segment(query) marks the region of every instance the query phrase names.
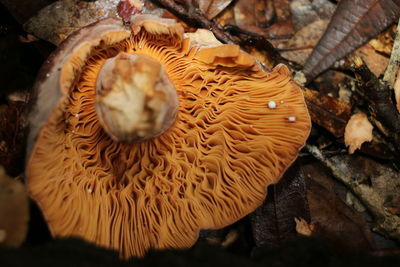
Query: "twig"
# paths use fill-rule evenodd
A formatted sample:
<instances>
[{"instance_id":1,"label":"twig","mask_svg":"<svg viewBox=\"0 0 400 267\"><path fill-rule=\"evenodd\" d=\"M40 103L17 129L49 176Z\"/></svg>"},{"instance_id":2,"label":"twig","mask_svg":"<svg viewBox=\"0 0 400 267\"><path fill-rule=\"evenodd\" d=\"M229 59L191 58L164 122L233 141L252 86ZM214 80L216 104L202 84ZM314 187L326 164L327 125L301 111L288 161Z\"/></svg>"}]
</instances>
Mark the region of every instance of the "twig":
<instances>
[{"instance_id":1,"label":"twig","mask_svg":"<svg viewBox=\"0 0 400 267\"><path fill-rule=\"evenodd\" d=\"M397 74L399 68L400 62L400 19L398 25L395 39L390 59L387 67L384 74L383 80L387 82L391 88L393 88Z\"/></svg>"},{"instance_id":2,"label":"twig","mask_svg":"<svg viewBox=\"0 0 400 267\"><path fill-rule=\"evenodd\" d=\"M384 206L384 199L373 187L360 183L356 180L353 177L347 166L349 166L342 157L333 157L329 158L320 150L315 146L311 145L307 145L306 148L314 157L320 161L331 170L334 177L345 184L365 205L375 218L376 224L372 230L380 233L390 238L400 240L400 217L389 212Z\"/></svg>"},{"instance_id":3,"label":"twig","mask_svg":"<svg viewBox=\"0 0 400 267\"><path fill-rule=\"evenodd\" d=\"M161 5L173 13L177 15L185 21L194 22L203 28L208 29L213 32L216 37L220 40L225 43L238 43L238 38L224 31L222 27L214 20L208 20L206 16L201 13L199 9L193 6L193 2L189 0L185 1L186 5L186 9L184 6L178 4L173 0L155 0L153 1Z\"/></svg>"}]
</instances>

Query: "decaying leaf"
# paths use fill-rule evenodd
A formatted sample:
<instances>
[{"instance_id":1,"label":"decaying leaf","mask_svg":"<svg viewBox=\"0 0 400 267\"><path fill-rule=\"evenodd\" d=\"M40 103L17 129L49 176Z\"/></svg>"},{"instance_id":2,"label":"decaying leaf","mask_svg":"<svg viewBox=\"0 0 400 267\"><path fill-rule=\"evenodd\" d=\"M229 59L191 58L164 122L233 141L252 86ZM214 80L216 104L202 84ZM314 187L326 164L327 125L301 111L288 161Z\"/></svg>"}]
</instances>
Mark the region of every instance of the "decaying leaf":
<instances>
[{"instance_id":1,"label":"decaying leaf","mask_svg":"<svg viewBox=\"0 0 400 267\"><path fill-rule=\"evenodd\" d=\"M18 181L9 177L5 172L4 168L0 165L0 245L12 247L19 247L25 239L28 230L29 210L29 204L27 194L26 194L24 185Z\"/></svg>"},{"instance_id":2,"label":"decaying leaf","mask_svg":"<svg viewBox=\"0 0 400 267\"><path fill-rule=\"evenodd\" d=\"M304 71L310 80L331 66L337 60L343 57L370 39L383 30L397 19L400 13L400 0L341 0L338 5L330 23L324 35L305 64Z\"/></svg>"},{"instance_id":3,"label":"decaying leaf","mask_svg":"<svg viewBox=\"0 0 400 267\"><path fill-rule=\"evenodd\" d=\"M269 36L273 38L280 37L288 37L294 34L294 28L291 16L291 13L289 0L275 0L271 2L275 3L274 4L275 15L276 15L275 23L269 27L268 27L267 31L268 35Z\"/></svg>"},{"instance_id":4,"label":"decaying leaf","mask_svg":"<svg viewBox=\"0 0 400 267\"><path fill-rule=\"evenodd\" d=\"M308 25L317 21L330 19L334 12L336 7L336 5L330 1L324 0L293 0L290 2L290 6L292 17L293 23L296 31Z\"/></svg>"},{"instance_id":5,"label":"decaying leaf","mask_svg":"<svg viewBox=\"0 0 400 267\"><path fill-rule=\"evenodd\" d=\"M323 127L333 134L336 138L343 136L347 121L349 120L351 113L351 106L344 102L339 101L335 98L324 95L316 91L306 89L304 92L305 97L312 121Z\"/></svg>"},{"instance_id":6,"label":"decaying leaf","mask_svg":"<svg viewBox=\"0 0 400 267\"><path fill-rule=\"evenodd\" d=\"M200 10L205 14L207 18L211 20L224 10L232 1L233 0L199 0L198 3Z\"/></svg>"},{"instance_id":7,"label":"decaying leaf","mask_svg":"<svg viewBox=\"0 0 400 267\"><path fill-rule=\"evenodd\" d=\"M33 34L41 39L49 41L56 45L57 45L68 36L75 31L98 20L110 17L117 17L117 5L120 0L102 0L92 1L70 0L59 0L39 11L37 15L33 17L24 24L24 29L28 32Z\"/></svg>"},{"instance_id":8,"label":"decaying leaf","mask_svg":"<svg viewBox=\"0 0 400 267\"><path fill-rule=\"evenodd\" d=\"M374 74L378 77L383 74L388 64L389 60L389 59L380 53L375 50L371 45L368 44L361 47L354 52L354 55L360 57Z\"/></svg>"},{"instance_id":9,"label":"decaying leaf","mask_svg":"<svg viewBox=\"0 0 400 267\"><path fill-rule=\"evenodd\" d=\"M385 31L380 34L375 38L369 41L369 45L371 45L375 50L388 56L390 56L393 48L394 38L396 31L396 26L392 26L394 27L390 27Z\"/></svg>"},{"instance_id":10,"label":"decaying leaf","mask_svg":"<svg viewBox=\"0 0 400 267\"><path fill-rule=\"evenodd\" d=\"M268 187L268 193L266 201L257 209L253 213L249 215L252 227L253 234L256 246L262 246L264 245L272 247L281 245L285 240L296 236L295 222L294 218L300 217L309 220L310 218L308 205L306 197L306 187L304 174L299 164L294 163L288 170L278 184Z\"/></svg>"},{"instance_id":11,"label":"decaying leaf","mask_svg":"<svg viewBox=\"0 0 400 267\"><path fill-rule=\"evenodd\" d=\"M334 194L330 192L320 185L312 180L308 180L308 186L307 197L309 204L311 216L311 223L318 225L318 234L324 236L338 251L352 251L365 249L367 250L374 247L374 242L369 228L360 214L354 211L350 208Z\"/></svg>"},{"instance_id":12,"label":"decaying leaf","mask_svg":"<svg viewBox=\"0 0 400 267\"><path fill-rule=\"evenodd\" d=\"M318 20L311 23L297 31L287 42L279 47L279 48L283 49L282 56L290 60L298 63L304 65L307 59L323 34L329 22L328 20Z\"/></svg>"},{"instance_id":13,"label":"decaying leaf","mask_svg":"<svg viewBox=\"0 0 400 267\"><path fill-rule=\"evenodd\" d=\"M274 10L272 1L264 0L238 0L234 6L233 10L234 12L234 17L236 25L241 28L253 32L255 32L262 35L266 33L265 28L267 25L269 19L271 19L274 13L273 10Z\"/></svg>"},{"instance_id":14,"label":"decaying leaf","mask_svg":"<svg viewBox=\"0 0 400 267\"><path fill-rule=\"evenodd\" d=\"M349 154L353 154L355 150L361 148L362 143L372 141L373 136L372 135L373 126L369 121L365 113L360 112L356 114L352 115L346 126L345 130L344 139L346 146L349 146Z\"/></svg>"}]
</instances>

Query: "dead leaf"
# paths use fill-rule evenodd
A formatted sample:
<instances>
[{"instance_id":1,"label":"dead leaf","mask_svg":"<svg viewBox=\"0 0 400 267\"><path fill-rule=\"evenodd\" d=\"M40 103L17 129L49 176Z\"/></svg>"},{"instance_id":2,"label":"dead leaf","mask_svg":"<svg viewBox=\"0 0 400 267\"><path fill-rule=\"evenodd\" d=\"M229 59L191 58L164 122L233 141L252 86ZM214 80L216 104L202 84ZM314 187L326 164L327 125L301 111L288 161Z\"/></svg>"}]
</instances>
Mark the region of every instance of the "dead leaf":
<instances>
[{"instance_id":1,"label":"dead leaf","mask_svg":"<svg viewBox=\"0 0 400 267\"><path fill-rule=\"evenodd\" d=\"M311 180L308 180L308 186L307 197L309 204L312 223L318 225L318 234L326 238L335 249L342 252L357 251L364 249L368 250L374 247L374 242L368 226L363 219L360 213L355 212L333 193L327 190L317 183Z\"/></svg>"},{"instance_id":2,"label":"dead leaf","mask_svg":"<svg viewBox=\"0 0 400 267\"><path fill-rule=\"evenodd\" d=\"M41 39L49 41L56 45L59 45L61 41L75 31L83 27L102 19L110 17L118 17L117 11L116 7L120 0L102 0L92 1L70 0L59 0L39 11L38 14L27 21L24 25L24 29L28 32L33 34Z\"/></svg>"},{"instance_id":3,"label":"dead leaf","mask_svg":"<svg viewBox=\"0 0 400 267\"><path fill-rule=\"evenodd\" d=\"M19 247L25 239L28 230L29 210L29 204L27 194L26 194L24 185L18 181L9 177L5 172L4 168L0 165L0 230L2 238L0 236L0 245L4 245L10 247Z\"/></svg>"},{"instance_id":4,"label":"dead leaf","mask_svg":"<svg viewBox=\"0 0 400 267\"><path fill-rule=\"evenodd\" d=\"M234 7L234 14L235 22L237 26L248 31L254 32L263 35L266 33L264 28L268 25L268 18L272 18L274 9L272 1L264 0L238 0Z\"/></svg>"},{"instance_id":5,"label":"dead leaf","mask_svg":"<svg viewBox=\"0 0 400 267\"><path fill-rule=\"evenodd\" d=\"M372 135L373 126L369 121L365 113L360 112L356 114L352 115L346 126L344 135L344 139L346 146L349 146L349 154L353 154L355 150L361 148L362 143L372 141L373 136Z\"/></svg>"},{"instance_id":6,"label":"dead leaf","mask_svg":"<svg viewBox=\"0 0 400 267\"><path fill-rule=\"evenodd\" d=\"M337 6L330 1L324 0L293 0L290 2L290 6L292 17L293 22L296 32L300 29L312 23L322 20L329 20L332 16Z\"/></svg>"},{"instance_id":7,"label":"dead leaf","mask_svg":"<svg viewBox=\"0 0 400 267\"><path fill-rule=\"evenodd\" d=\"M351 106L344 102L339 101L335 98L324 95L316 91L305 89L304 94L306 101L308 107L312 121L323 127L333 134L334 136L338 138L344 135L346 124L350 117L351 113Z\"/></svg>"},{"instance_id":8,"label":"dead leaf","mask_svg":"<svg viewBox=\"0 0 400 267\"><path fill-rule=\"evenodd\" d=\"M267 198L262 205L249 215L256 247L265 245L272 247L281 245L287 239L296 236L295 223L294 218L301 217L309 221L309 211L306 196L306 189L305 178L302 170L298 163L294 163L288 170L278 184L268 187L268 191Z\"/></svg>"},{"instance_id":9,"label":"dead leaf","mask_svg":"<svg viewBox=\"0 0 400 267\"><path fill-rule=\"evenodd\" d=\"M289 0L276 0L272 1L274 3L275 13L277 18L277 22L286 21L289 19L291 19L291 12L290 7Z\"/></svg>"},{"instance_id":10,"label":"dead leaf","mask_svg":"<svg viewBox=\"0 0 400 267\"><path fill-rule=\"evenodd\" d=\"M198 3L200 9L206 16L209 20L213 19L214 18L226 8L232 1L233 0L199 0Z\"/></svg>"},{"instance_id":11,"label":"dead leaf","mask_svg":"<svg viewBox=\"0 0 400 267\"><path fill-rule=\"evenodd\" d=\"M384 73L387 66L389 62L389 59L376 51L371 45L368 44L361 47L354 52L354 56L359 56L373 73L378 77Z\"/></svg>"},{"instance_id":12,"label":"dead leaf","mask_svg":"<svg viewBox=\"0 0 400 267\"><path fill-rule=\"evenodd\" d=\"M371 45L375 50L388 56L390 56L393 48L394 41L394 37L397 30L397 26L392 26L394 27L389 27L389 29L380 34L375 38L371 40L370 39L369 45Z\"/></svg>"},{"instance_id":13,"label":"dead leaf","mask_svg":"<svg viewBox=\"0 0 400 267\"><path fill-rule=\"evenodd\" d=\"M337 60L340 59L379 33L396 20L400 14L400 0L342 0L338 5L330 23L324 35L304 66L304 71L307 76L309 81L328 68Z\"/></svg>"},{"instance_id":14,"label":"dead leaf","mask_svg":"<svg viewBox=\"0 0 400 267\"><path fill-rule=\"evenodd\" d=\"M329 22L328 20L318 20L312 23L311 23L299 30L285 43L278 46L278 48L283 50L281 54L284 57L299 64L304 65L307 59L323 34Z\"/></svg>"}]
</instances>

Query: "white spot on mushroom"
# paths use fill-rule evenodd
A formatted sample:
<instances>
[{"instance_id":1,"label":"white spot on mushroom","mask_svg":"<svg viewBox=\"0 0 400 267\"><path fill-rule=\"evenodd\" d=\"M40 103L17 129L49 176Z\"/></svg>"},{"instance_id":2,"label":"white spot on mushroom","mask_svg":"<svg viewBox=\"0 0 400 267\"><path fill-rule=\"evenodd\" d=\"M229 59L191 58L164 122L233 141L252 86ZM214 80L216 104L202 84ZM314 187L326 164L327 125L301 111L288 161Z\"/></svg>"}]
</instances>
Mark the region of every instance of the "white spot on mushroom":
<instances>
[{"instance_id":1,"label":"white spot on mushroom","mask_svg":"<svg viewBox=\"0 0 400 267\"><path fill-rule=\"evenodd\" d=\"M141 45L139 45L139 49L142 49L144 47Z\"/></svg>"},{"instance_id":2,"label":"white spot on mushroom","mask_svg":"<svg viewBox=\"0 0 400 267\"><path fill-rule=\"evenodd\" d=\"M79 117L79 113L75 114L74 116L78 118Z\"/></svg>"},{"instance_id":3,"label":"white spot on mushroom","mask_svg":"<svg viewBox=\"0 0 400 267\"><path fill-rule=\"evenodd\" d=\"M87 193L92 193L93 191L92 187L91 189L90 187L87 191L89 192Z\"/></svg>"},{"instance_id":4,"label":"white spot on mushroom","mask_svg":"<svg viewBox=\"0 0 400 267\"><path fill-rule=\"evenodd\" d=\"M289 116L288 119L289 122L295 122L296 121L296 117L294 116Z\"/></svg>"},{"instance_id":5,"label":"white spot on mushroom","mask_svg":"<svg viewBox=\"0 0 400 267\"><path fill-rule=\"evenodd\" d=\"M284 102L284 100L281 100L280 103L283 104Z\"/></svg>"},{"instance_id":6,"label":"white spot on mushroom","mask_svg":"<svg viewBox=\"0 0 400 267\"><path fill-rule=\"evenodd\" d=\"M48 73L47 72L46 77L50 77L50 73Z\"/></svg>"},{"instance_id":7,"label":"white spot on mushroom","mask_svg":"<svg viewBox=\"0 0 400 267\"><path fill-rule=\"evenodd\" d=\"M275 109L277 106L275 101L269 101L268 103L268 107L271 109Z\"/></svg>"},{"instance_id":8,"label":"white spot on mushroom","mask_svg":"<svg viewBox=\"0 0 400 267\"><path fill-rule=\"evenodd\" d=\"M75 130L70 131L74 134L75 132Z\"/></svg>"},{"instance_id":9,"label":"white spot on mushroom","mask_svg":"<svg viewBox=\"0 0 400 267\"><path fill-rule=\"evenodd\" d=\"M64 124L69 124L69 120L67 119L66 118L64 122L66 123Z\"/></svg>"}]
</instances>

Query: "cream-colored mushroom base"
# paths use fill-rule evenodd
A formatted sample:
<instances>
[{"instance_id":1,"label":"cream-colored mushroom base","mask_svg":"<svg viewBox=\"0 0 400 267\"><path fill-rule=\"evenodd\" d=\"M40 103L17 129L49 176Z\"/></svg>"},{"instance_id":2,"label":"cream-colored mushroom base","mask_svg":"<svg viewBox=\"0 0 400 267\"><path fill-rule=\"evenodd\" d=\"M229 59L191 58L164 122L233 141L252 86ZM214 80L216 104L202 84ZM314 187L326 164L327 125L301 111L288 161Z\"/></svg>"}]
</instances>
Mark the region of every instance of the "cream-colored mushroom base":
<instances>
[{"instance_id":1,"label":"cream-colored mushroom base","mask_svg":"<svg viewBox=\"0 0 400 267\"><path fill-rule=\"evenodd\" d=\"M269 73L264 72L258 67L253 58L232 45L215 45L199 49L178 33L158 33L142 27L128 38L112 45L99 45L92 49L84 61L75 60L80 70L66 95L50 114L47 123L41 128L27 164L27 182L31 196L40 206L54 237L79 237L99 245L119 250L122 257L143 256L148 249L178 248L191 247L196 241L200 229L216 229L231 224L256 209L265 199L267 186L277 182L296 157L300 148L304 145L310 129L310 121L301 90L291 79L286 66L279 66ZM121 51L132 54L143 54L160 61L176 89L179 97L179 109L175 123L162 135L150 140L135 144L126 144L113 141L101 128L95 110L95 90L97 74L107 58L114 57Z\"/></svg>"}]
</instances>

